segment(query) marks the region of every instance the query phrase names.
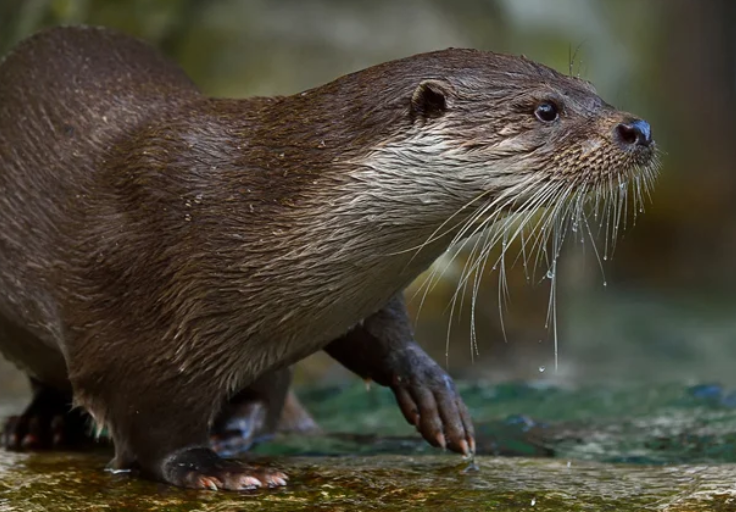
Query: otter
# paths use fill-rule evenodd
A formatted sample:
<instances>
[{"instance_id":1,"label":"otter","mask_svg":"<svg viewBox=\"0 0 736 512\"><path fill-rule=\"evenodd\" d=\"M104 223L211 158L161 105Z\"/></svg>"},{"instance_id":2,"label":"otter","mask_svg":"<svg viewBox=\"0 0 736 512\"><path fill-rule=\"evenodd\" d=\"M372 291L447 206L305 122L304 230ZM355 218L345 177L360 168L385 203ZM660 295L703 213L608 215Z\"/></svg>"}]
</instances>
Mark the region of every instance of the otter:
<instances>
[{"instance_id":1,"label":"otter","mask_svg":"<svg viewBox=\"0 0 736 512\"><path fill-rule=\"evenodd\" d=\"M73 444L86 437L83 413L108 432L114 446L113 469L137 469L141 475L182 487L237 490L285 485L287 475L219 456L211 438L241 435L229 427L243 419L254 423L253 404L266 404L256 423L266 431L276 428L288 395L289 366L322 349L358 375L392 389L403 414L430 444L468 455L476 450L471 418L449 375L417 345L401 292L474 223L519 210L520 201L535 208L556 207L564 198L550 189L602 195L609 183L627 183L655 166L655 147L648 123L603 102L589 83L520 57L467 49L436 51L381 64L295 95L232 100L203 96L184 72L147 44L107 28L67 27L45 30L20 43L0 64L0 351L31 377L35 395L26 412L8 424L7 445L17 449Z\"/></svg>"}]
</instances>

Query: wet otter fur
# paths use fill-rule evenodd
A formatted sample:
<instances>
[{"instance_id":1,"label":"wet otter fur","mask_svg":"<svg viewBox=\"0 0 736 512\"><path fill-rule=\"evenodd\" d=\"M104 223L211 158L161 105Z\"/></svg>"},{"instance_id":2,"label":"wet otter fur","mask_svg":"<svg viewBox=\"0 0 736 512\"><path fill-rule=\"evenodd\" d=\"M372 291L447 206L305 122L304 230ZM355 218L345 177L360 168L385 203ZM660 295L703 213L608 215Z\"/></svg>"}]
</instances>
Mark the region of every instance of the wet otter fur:
<instances>
[{"instance_id":1,"label":"wet otter fur","mask_svg":"<svg viewBox=\"0 0 736 512\"><path fill-rule=\"evenodd\" d=\"M601 184L631 179L654 165L654 146L648 124L605 104L587 83L522 58L470 50L451 49L384 63L294 96L232 100L202 96L182 70L142 42L107 29L77 27L48 29L21 43L0 66L0 351L30 375L37 395L25 417L38 410L39 395L55 407L70 399L109 431L115 446L114 468L137 468L145 476L185 487L235 490L286 484L286 475L221 458L212 448L209 437L254 402L268 403L268 429L274 428L286 396L288 366L321 349L358 374L393 389L402 412L431 444L467 454L474 452L473 423L449 376L416 345L401 294L453 241L499 211L522 211L563 202L562 191L599 192ZM21 448L29 427L23 417L10 426L9 445Z\"/></svg>"}]
</instances>

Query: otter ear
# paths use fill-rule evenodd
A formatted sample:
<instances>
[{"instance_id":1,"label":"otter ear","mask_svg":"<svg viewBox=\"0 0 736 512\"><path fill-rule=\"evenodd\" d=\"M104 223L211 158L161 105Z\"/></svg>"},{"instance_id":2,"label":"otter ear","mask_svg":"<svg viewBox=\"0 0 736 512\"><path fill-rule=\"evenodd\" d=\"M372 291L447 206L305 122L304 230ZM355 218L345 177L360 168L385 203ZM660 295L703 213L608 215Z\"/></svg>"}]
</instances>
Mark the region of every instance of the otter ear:
<instances>
[{"instance_id":1,"label":"otter ear","mask_svg":"<svg viewBox=\"0 0 736 512\"><path fill-rule=\"evenodd\" d=\"M441 117L448 110L448 102L451 91L451 87L448 83L437 80L424 80L418 85L413 94L411 100L411 112L414 117L433 118Z\"/></svg>"}]
</instances>

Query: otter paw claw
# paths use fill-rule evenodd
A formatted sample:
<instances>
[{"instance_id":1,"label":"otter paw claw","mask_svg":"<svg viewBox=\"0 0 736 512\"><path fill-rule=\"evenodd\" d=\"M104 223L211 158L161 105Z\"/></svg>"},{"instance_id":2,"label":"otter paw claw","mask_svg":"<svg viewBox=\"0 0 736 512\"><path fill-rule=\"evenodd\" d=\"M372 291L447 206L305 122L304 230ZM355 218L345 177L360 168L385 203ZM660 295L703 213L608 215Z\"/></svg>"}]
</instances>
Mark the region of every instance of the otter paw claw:
<instances>
[{"instance_id":1,"label":"otter paw claw","mask_svg":"<svg viewBox=\"0 0 736 512\"><path fill-rule=\"evenodd\" d=\"M274 488L286 485L288 477L282 472L265 468L256 468L237 461L225 460L216 455L213 451L205 449L191 449L179 453L170 458L166 464L164 475L168 482L181 487L208 490L253 490L261 488Z\"/></svg>"},{"instance_id":2,"label":"otter paw claw","mask_svg":"<svg viewBox=\"0 0 736 512\"><path fill-rule=\"evenodd\" d=\"M196 472L186 474L185 481L191 485L187 486L197 489L201 489L218 490L222 489L237 490L250 490L260 487L260 481L249 477L234 478L229 475L220 478L206 475L202 475Z\"/></svg>"},{"instance_id":3,"label":"otter paw claw","mask_svg":"<svg viewBox=\"0 0 736 512\"><path fill-rule=\"evenodd\" d=\"M408 422L416 427L421 434L431 445L470 456L475 450L474 428L467 408L459 395L451 378L435 363L427 358L422 364L414 366L408 376L394 376L391 386L401 410Z\"/></svg>"},{"instance_id":4,"label":"otter paw claw","mask_svg":"<svg viewBox=\"0 0 736 512\"><path fill-rule=\"evenodd\" d=\"M273 488L285 486L288 478L285 474L275 471L251 468L243 465L234 464L229 469L221 468L205 474L198 471L191 471L186 473L183 478L183 486L198 489L221 490L254 490L264 487Z\"/></svg>"}]
</instances>

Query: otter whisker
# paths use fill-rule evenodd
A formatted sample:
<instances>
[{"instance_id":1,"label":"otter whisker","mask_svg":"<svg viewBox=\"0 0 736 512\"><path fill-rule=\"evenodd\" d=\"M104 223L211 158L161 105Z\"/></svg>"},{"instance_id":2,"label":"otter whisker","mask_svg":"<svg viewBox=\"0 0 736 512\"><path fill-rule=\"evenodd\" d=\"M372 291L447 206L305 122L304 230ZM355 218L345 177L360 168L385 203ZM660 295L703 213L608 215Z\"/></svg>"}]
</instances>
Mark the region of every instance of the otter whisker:
<instances>
[{"instance_id":1,"label":"otter whisker","mask_svg":"<svg viewBox=\"0 0 736 512\"><path fill-rule=\"evenodd\" d=\"M539 208L544 208L544 204L550 204L554 201L556 196L560 193L559 189L555 186L549 186L545 191L544 195L540 197L538 203L530 205L530 211L520 224L516 231L512 237L514 241L520 233L527 228L527 225ZM531 232L537 234L532 237L532 249L530 254L533 255L537 244L537 240L542 236L541 230L538 230L539 226L546 223L545 219L550 214L550 210L545 210L540 216L536 224L532 227ZM526 260L524 265L528 268Z\"/></svg>"},{"instance_id":2,"label":"otter whisker","mask_svg":"<svg viewBox=\"0 0 736 512\"><path fill-rule=\"evenodd\" d=\"M475 272L474 282L472 287L471 310L471 345L474 349L475 354L479 355L479 350L477 341L476 320L476 309L478 292L483 275L483 271L487 262L487 258L482 258L483 263L481 266L480 271ZM484 245L487 245L490 234L488 230L484 241ZM502 328L504 335L504 339L506 339L505 334L505 329L502 318ZM503 268L499 276L500 281L504 275ZM502 255L503 253L504 249L502 249ZM481 250L482 255L483 250Z\"/></svg>"},{"instance_id":3,"label":"otter whisker","mask_svg":"<svg viewBox=\"0 0 736 512\"><path fill-rule=\"evenodd\" d=\"M527 200L521 208L522 213L528 210L530 216L542 205L545 203L554 191L549 189L543 188L536 194ZM495 246L505 230L509 227L520 214L516 213L514 218L510 217L505 220L500 227L493 230L495 234L494 237L488 245L488 249L481 254L483 258L487 257L491 250ZM517 229L516 234L517 234L522 230L523 225ZM472 269L473 271L477 270L476 265ZM515 238L515 234L511 241Z\"/></svg>"},{"instance_id":4,"label":"otter whisker","mask_svg":"<svg viewBox=\"0 0 736 512\"><path fill-rule=\"evenodd\" d=\"M539 213L540 207L534 204L531 204L527 213L520 223L516 233L512 236L512 240L521 235L522 243L522 249L517 259L522 255L527 280L531 279L528 273L528 258L534 253L535 241L539 235L539 232L536 228L543 222L545 217L548 212L544 212L540 215L537 224L529 230L527 229L527 225L533 216ZM555 193L557 189L553 187L548 187L544 190L545 195L540 198L539 205L543 207L543 205L550 202L549 198ZM532 232L532 248L531 253L527 254L527 245L530 240L523 235L527 231Z\"/></svg>"},{"instance_id":5,"label":"otter whisker","mask_svg":"<svg viewBox=\"0 0 736 512\"><path fill-rule=\"evenodd\" d=\"M633 177L632 186L634 192L633 197L633 215L632 226L636 227L636 223L638 218L639 210L643 207L641 203L640 175L641 171L640 167L637 164L636 169L636 175Z\"/></svg>"},{"instance_id":6,"label":"otter whisker","mask_svg":"<svg viewBox=\"0 0 736 512\"><path fill-rule=\"evenodd\" d=\"M497 236L489 241L490 234L493 234L493 229L486 232L480 255L476 256L479 240L477 240L463 268L458 284L448 307L450 307L450 317L452 318L456 309L458 295L461 299L459 308L462 309L465 292L470 276L474 274L478 276L482 275L482 271L478 273L478 265L486 259L488 254L495 245L497 241ZM478 232L484 230L496 220L498 210L492 215L487 217L475 229L462 245L461 248ZM471 346L475 343L477 352L477 340L473 340L475 325L475 308L478 286L473 286L473 302L471 310ZM522 209L530 202L536 202L537 193L526 202ZM448 324L447 341L449 343L452 322ZM509 224L509 219L505 219L504 225ZM449 351L449 347L446 347L446 351ZM539 193L544 192L541 189Z\"/></svg>"},{"instance_id":7,"label":"otter whisker","mask_svg":"<svg viewBox=\"0 0 736 512\"><path fill-rule=\"evenodd\" d=\"M488 259L484 254L491 251L495 244L491 238L493 233L491 229L485 232L484 244L480 253L474 259L471 266L471 271L467 276L474 275L471 296L471 346L473 346L476 354L479 354L476 330L476 312L478 291L480 286L485 267L487 263ZM505 339L505 328L503 318L501 318L502 329ZM466 278L462 296L465 295L464 289L468 282ZM499 281L504 274L502 270ZM462 298L461 300L461 308L462 306Z\"/></svg>"},{"instance_id":8,"label":"otter whisker","mask_svg":"<svg viewBox=\"0 0 736 512\"><path fill-rule=\"evenodd\" d=\"M471 313L471 332L474 330L475 310L480 281L486 264L488 256L498 241L500 236L504 236L504 244L502 250L501 255L494 266L494 270L498 264L504 258L508 245L515 239L517 234L523 230L523 223L517 230L513 237L509 239L507 233L512 219L506 219L497 233L489 242L487 238L483 248L479 255L475 256L475 247L469 259L472 263L469 268L465 267L459 283L451 301L454 308L458 295L463 296L468 280L472 274L476 276L473 288L473 299ZM521 207L522 211L528 208L531 212L537 205L553 195L554 189L543 188L539 193L533 196ZM505 277L505 265L503 273Z\"/></svg>"},{"instance_id":9,"label":"otter whisker","mask_svg":"<svg viewBox=\"0 0 736 512\"><path fill-rule=\"evenodd\" d=\"M532 278L536 281L536 270L540 253L539 248L542 244L541 241L544 236L544 227L547 223L547 220L553 211L549 209L543 209L536 222L528 231L532 233L531 240L531 250L527 253L531 259L533 268L532 273ZM550 188L544 198L544 203L548 203L553 200L560 193L558 188ZM523 229L526 229L529 222L534 216L530 214L523 225ZM524 262L528 269L528 262Z\"/></svg>"},{"instance_id":10,"label":"otter whisker","mask_svg":"<svg viewBox=\"0 0 736 512\"><path fill-rule=\"evenodd\" d=\"M511 207L517 201L519 196L524 192L526 188L532 186L536 180L530 179L509 189L506 189L497 200L495 200L484 207L474 221L478 218L483 218L482 224L485 226L489 225L498 217L505 213L507 208ZM465 238L472 237L474 234L468 235L466 231L460 231L451 242L456 244L460 239ZM485 216L491 209L495 210L491 216ZM482 228L474 230L474 233L481 232ZM501 199L504 199L506 203L500 204ZM473 226L469 223L468 227Z\"/></svg>"},{"instance_id":11,"label":"otter whisker","mask_svg":"<svg viewBox=\"0 0 736 512\"><path fill-rule=\"evenodd\" d=\"M473 219L473 224L466 227L468 228L472 227L472 231L468 234L467 232L463 233L464 237L464 240L460 246L460 249L464 248L468 241L474 238L476 234L483 233L487 226L493 223L499 215L499 211L497 210L491 215L484 218L479 224L474 224L477 219ZM465 274L470 261L471 262L479 244L480 239L477 239L470 254L468 260L464 266L462 274ZM492 205L489 205L479 212L483 218L489 209L490 210ZM505 205L509 205L514 201L511 198Z\"/></svg>"},{"instance_id":12,"label":"otter whisker","mask_svg":"<svg viewBox=\"0 0 736 512\"><path fill-rule=\"evenodd\" d=\"M461 221L440 234L438 234L442 229L463 211L468 208L474 203L480 200L491 193L491 190L486 190L459 208L451 215L436 229L432 233L422 244L411 248L388 254L391 255L395 255L404 254L413 251L417 251L410 261L411 262L419 253L419 252L429 244L441 239L448 234L454 231L458 226L462 225L465 221ZM473 214L476 215L477 211Z\"/></svg>"},{"instance_id":13,"label":"otter whisker","mask_svg":"<svg viewBox=\"0 0 736 512\"><path fill-rule=\"evenodd\" d=\"M605 192L606 194L605 207L606 211L605 216L605 243L604 260L606 260L610 257L613 232L613 218L615 218L615 194L613 180L609 174L608 188Z\"/></svg>"},{"instance_id":14,"label":"otter whisker","mask_svg":"<svg viewBox=\"0 0 736 512\"><path fill-rule=\"evenodd\" d=\"M571 224L580 220L582 200L585 196L586 185L584 184L577 189L568 188L564 191L564 195L559 199L560 204L567 204L566 210L555 210L549 219L555 219L552 228L552 256L547 275L550 280L550 291L548 305L547 319L545 323L546 328L552 326L554 345L554 352L555 370L559 368L559 345L556 301L557 295L557 264L566 235Z\"/></svg>"},{"instance_id":15,"label":"otter whisker","mask_svg":"<svg viewBox=\"0 0 736 512\"><path fill-rule=\"evenodd\" d=\"M460 314L463 308L465 293L467 287L469 272L469 266L476 258L476 252L481 240L485 237L487 241L489 234L488 232L482 232L475 242L473 247L461 272L460 278L454 294L448 306L450 310L450 320L452 320L456 309ZM474 304L471 310L471 360L474 360L474 356L477 351L477 339L475 331L474 308ZM450 322L447 329L446 350L449 350L449 342L452 322ZM476 235L471 235L463 245L469 240ZM457 306L458 295L461 303ZM481 246L487 243L485 240ZM482 225L477 228L481 229Z\"/></svg>"},{"instance_id":16,"label":"otter whisker","mask_svg":"<svg viewBox=\"0 0 736 512\"><path fill-rule=\"evenodd\" d=\"M551 210L544 205L554 204L556 197L560 195L561 190L557 183L551 182L541 189L537 200L528 202L525 206L527 211L520 222L516 231L512 237L513 240L520 236L522 237L522 254L524 254L524 266L528 271L528 258L533 257L538 241L543 234L543 230L538 229L545 224L547 218L550 214ZM530 241L523 234L527 231L533 234L531 240L532 245L531 252L527 255L527 245ZM538 214L541 209L542 211L535 225L531 229L527 229L528 224L534 216Z\"/></svg>"},{"instance_id":17,"label":"otter whisker","mask_svg":"<svg viewBox=\"0 0 736 512\"><path fill-rule=\"evenodd\" d=\"M475 323L476 317L475 313L476 309L478 292L484 272L485 267L488 261L487 255L495 244L494 239L488 240L493 231L487 230L484 245L480 254L476 257L476 261L473 265L474 282L473 282L471 298L471 331L475 336L476 328ZM476 353L478 353L477 338L471 340L471 344L474 344ZM506 339L505 332L505 328L502 315L501 316L501 322L504 339ZM503 267L499 277L499 287L505 273ZM505 252L505 245L503 245L501 253L502 257ZM477 268L479 262L481 268ZM494 264L494 271L497 267ZM501 301L498 306L501 307Z\"/></svg>"},{"instance_id":18,"label":"otter whisker","mask_svg":"<svg viewBox=\"0 0 736 512\"><path fill-rule=\"evenodd\" d=\"M558 188L553 200L551 200L552 208L548 210L540 223L539 234L536 238L535 243L537 250L537 254L533 264L536 269L539 265L541 256L544 254L548 269L550 265L549 257L547 251L549 240L553 230L551 228L554 222L554 219L558 217L564 204L564 198L568 196L574 185L569 185L565 188Z\"/></svg>"},{"instance_id":19,"label":"otter whisker","mask_svg":"<svg viewBox=\"0 0 736 512\"><path fill-rule=\"evenodd\" d=\"M484 206L473 214L470 218L457 225L463 226L458 232L465 234L473 226L477 219L483 215L486 210L490 208L490 206ZM418 292L425 288L425 284L430 283L426 287L425 294L433 289L435 281L434 278L438 272L435 266L430 272L430 275L425 280L423 284L419 289ZM455 250L453 256L447 264L446 263L445 270L454 260L460 251L465 245L468 242L464 242L460 247L456 247L458 236L457 234L450 243L449 246ZM466 240L471 238L472 236L466 238Z\"/></svg>"},{"instance_id":20,"label":"otter whisker","mask_svg":"<svg viewBox=\"0 0 736 512\"><path fill-rule=\"evenodd\" d=\"M512 205L518 195L517 188L521 188L522 184L506 191L488 204L481 208L468 219L450 243L450 247L455 247L460 239L465 239L455 252L453 256L447 264L449 266L473 236L483 230L485 225L490 223L503 214L506 208ZM417 293L423 288L425 289L425 295L434 287L434 278L437 272L436 268L430 271L430 276L426 279L420 288ZM485 216L489 210L493 210L493 214L485 218L480 225L476 225L476 221L480 218ZM505 200L505 203L499 204L500 200ZM430 284L425 288L425 283L430 282Z\"/></svg>"},{"instance_id":21,"label":"otter whisker","mask_svg":"<svg viewBox=\"0 0 736 512\"><path fill-rule=\"evenodd\" d=\"M478 209L478 215L472 215L453 239L454 244L464 238L453 258L480 232L480 237L475 239L450 302L450 314L446 342L446 354L449 358L449 342L455 310L462 310L467 288L471 286L470 321L471 357L479 354L476 324L476 308L483 276L491 254L501 244L500 252L493 262L493 270L499 269L498 307L502 333L507 341L505 306L510 297L507 278L506 254L516 240L521 239L521 248L511 265L523 259L525 275L529 278L529 261L532 259L533 273L543 258L547 268L545 278L551 280L545 328L551 328L554 340L555 368L559 365L557 306L558 261L568 233L586 230L578 239L584 245L586 234L590 240L605 286L606 282L603 261L613 253L616 239L621 230L628 228L628 186L634 189L633 206L637 212L643 208L643 195L648 189L651 170L634 168L631 176L609 176L606 181L595 180L585 177L572 182L550 181L544 182L511 213L501 220L498 210L492 211L495 201ZM602 259L585 208L591 194L594 198L592 210L594 218L600 220L600 226L605 232L605 252ZM541 209L542 213L532 222ZM507 200L506 205L511 204L513 200Z\"/></svg>"},{"instance_id":22,"label":"otter whisker","mask_svg":"<svg viewBox=\"0 0 736 512\"><path fill-rule=\"evenodd\" d=\"M453 256L439 275L437 275L437 269L435 265L421 285L417 289L412 297L413 300L419 292L423 292L421 301L417 313L418 318L428 294L434 287L446 270L452 263L462 248L455 248L456 235L448 246L456 252ZM471 217L458 223L450 229L455 229L459 226L463 226L459 232L465 232L469 226L473 224L477 218L483 214L491 206L487 206L479 209L471 215ZM473 202L483 197L487 193L483 193L476 197ZM417 249L417 253L421 250L424 245L431 242L428 241ZM468 205L466 205L456 212L457 214ZM416 256L415 254L412 259Z\"/></svg>"},{"instance_id":23,"label":"otter whisker","mask_svg":"<svg viewBox=\"0 0 736 512\"><path fill-rule=\"evenodd\" d=\"M613 230L611 238L611 253L609 254L609 258L613 258L619 233L623 215L622 213L625 206L627 191L626 183L621 181L621 177L619 177L616 192L616 196L614 202L614 219ZM625 226L625 220L624 222L624 228Z\"/></svg>"},{"instance_id":24,"label":"otter whisker","mask_svg":"<svg viewBox=\"0 0 736 512\"><path fill-rule=\"evenodd\" d=\"M603 279L603 283L604 287L607 286L607 281L604 268L590 225L588 221L587 217L583 212L583 217L585 225L586 230L589 236L594 253Z\"/></svg>"},{"instance_id":25,"label":"otter whisker","mask_svg":"<svg viewBox=\"0 0 736 512\"><path fill-rule=\"evenodd\" d=\"M459 283L462 289L462 293L460 293L460 297L459 312L462 312L464 304L465 293L467 289L467 285L468 281L464 278L466 274L469 275L468 269L476 259L478 248L485 245L489 236L488 232L484 230L482 222L481 225L477 226L474 233L470 237L464 240L468 241L475 238L475 241L461 272Z\"/></svg>"},{"instance_id":26,"label":"otter whisker","mask_svg":"<svg viewBox=\"0 0 736 512\"><path fill-rule=\"evenodd\" d=\"M503 199L507 199L505 203L494 210L492 215L488 216L484 223L501 215L504 210L508 205L512 204L515 199L513 192L509 192L506 194L502 194L487 205L481 208L468 219L450 244L454 249L454 254L446 264L442 271L438 276L436 267L433 267L429 275L420 286L414 296L418 293L424 290L421 302L418 311L418 315L421 310L428 294L434 287L444 273L472 237L483 229L483 223L479 226L475 227L469 236L466 237L460 246L456 246L457 241L461 235L466 235L470 229L474 226L477 219L483 216L490 210L497 206L497 202ZM448 325L448 340L451 326L451 321ZM461 282L462 277L465 272L465 267L461 275Z\"/></svg>"},{"instance_id":27,"label":"otter whisker","mask_svg":"<svg viewBox=\"0 0 736 512\"><path fill-rule=\"evenodd\" d=\"M499 316L501 324L502 333L504 341L508 344L508 339L506 331L506 327L503 313L507 310L507 305L510 300L510 291L508 286L505 257L504 256L499 264L500 266L498 290L499 312ZM503 249L502 255L506 255L506 247L509 242L503 242L506 244ZM479 287L476 287L475 293L476 297L479 292ZM481 273L484 271L481 268Z\"/></svg>"},{"instance_id":28,"label":"otter whisker","mask_svg":"<svg viewBox=\"0 0 736 512\"><path fill-rule=\"evenodd\" d=\"M553 243L553 254L552 264L550 268L551 276L549 273L550 281L550 289L548 311L546 327L548 327L551 319L553 332L554 348L554 358L555 370L557 371L559 367L559 352L557 314L556 302L557 294L557 263L559 255L560 233L559 231L561 219L556 216L554 226L555 235Z\"/></svg>"}]
</instances>

